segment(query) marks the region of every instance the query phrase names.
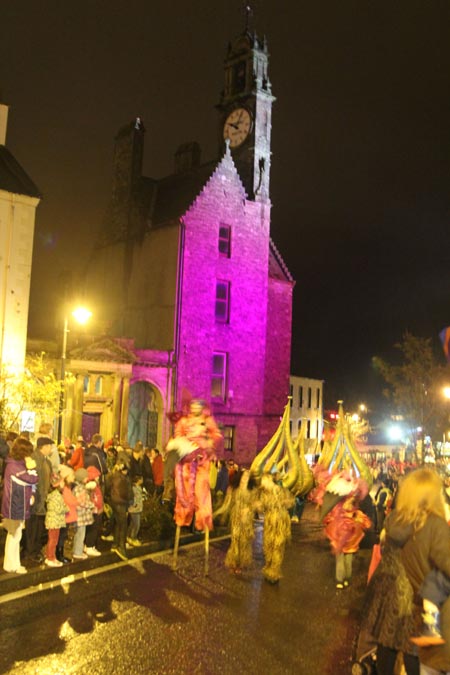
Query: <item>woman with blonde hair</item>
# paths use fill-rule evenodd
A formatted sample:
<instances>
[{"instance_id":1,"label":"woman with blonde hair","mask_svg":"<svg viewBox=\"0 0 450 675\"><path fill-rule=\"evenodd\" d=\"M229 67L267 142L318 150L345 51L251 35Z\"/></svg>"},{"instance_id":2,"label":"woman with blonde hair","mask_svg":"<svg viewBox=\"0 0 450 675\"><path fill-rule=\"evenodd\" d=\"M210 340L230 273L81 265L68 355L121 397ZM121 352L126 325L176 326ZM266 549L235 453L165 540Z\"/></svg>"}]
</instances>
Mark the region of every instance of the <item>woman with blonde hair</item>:
<instances>
[{"instance_id":1,"label":"woman with blonde hair","mask_svg":"<svg viewBox=\"0 0 450 675\"><path fill-rule=\"evenodd\" d=\"M419 675L419 662L410 639L421 626L422 601L420 595L420 590L426 577L434 570L438 570L450 578L450 530L445 519L442 482L438 474L432 469L422 468L408 474L400 485L394 510L385 521L385 544L381 562L369 584L364 629L370 633L377 644L377 672L381 675L393 675L398 650L403 652L407 675ZM419 650L421 675L437 675L450 671L450 605L447 599L443 607L442 615L445 644Z\"/></svg>"}]
</instances>

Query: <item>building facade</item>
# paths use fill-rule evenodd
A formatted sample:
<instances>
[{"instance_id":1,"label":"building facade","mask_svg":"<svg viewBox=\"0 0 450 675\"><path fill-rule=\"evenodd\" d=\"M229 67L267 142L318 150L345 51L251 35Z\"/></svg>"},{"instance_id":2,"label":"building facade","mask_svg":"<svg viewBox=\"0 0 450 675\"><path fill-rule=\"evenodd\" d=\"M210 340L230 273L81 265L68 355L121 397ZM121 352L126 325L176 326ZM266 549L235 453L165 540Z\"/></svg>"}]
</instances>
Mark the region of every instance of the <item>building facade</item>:
<instances>
[{"instance_id":1,"label":"building facade","mask_svg":"<svg viewBox=\"0 0 450 675\"><path fill-rule=\"evenodd\" d=\"M303 425L306 425L305 435L309 449L321 441L323 433L323 381L317 379L305 378L291 375L290 380L291 412L290 417L291 433L293 438L296 439L300 433Z\"/></svg>"},{"instance_id":2,"label":"building facade","mask_svg":"<svg viewBox=\"0 0 450 675\"><path fill-rule=\"evenodd\" d=\"M0 372L19 373L23 370L26 350L30 286L36 208L40 200L40 194L38 189L5 145L8 115L8 107L0 102Z\"/></svg>"},{"instance_id":3,"label":"building facade","mask_svg":"<svg viewBox=\"0 0 450 675\"><path fill-rule=\"evenodd\" d=\"M223 429L226 450L234 453L239 460L248 463L277 427L289 392L293 280L271 237L270 167L271 111L274 100L268 75L267 43L246 31L230 45L225 61L225 85L217 108L219 116L219 159L202 164L198 143L184 143L175 154L175 173L158 181L141 175L145 130L140 117L119 131L116 139L111 202L86 275L86 297L110 336L129 336L134 343L128 405L127 437L132 445L137 439L164 445L170 433L167 412L182 410L190 396L204 398Z\"/></svg>"}]
</instances>

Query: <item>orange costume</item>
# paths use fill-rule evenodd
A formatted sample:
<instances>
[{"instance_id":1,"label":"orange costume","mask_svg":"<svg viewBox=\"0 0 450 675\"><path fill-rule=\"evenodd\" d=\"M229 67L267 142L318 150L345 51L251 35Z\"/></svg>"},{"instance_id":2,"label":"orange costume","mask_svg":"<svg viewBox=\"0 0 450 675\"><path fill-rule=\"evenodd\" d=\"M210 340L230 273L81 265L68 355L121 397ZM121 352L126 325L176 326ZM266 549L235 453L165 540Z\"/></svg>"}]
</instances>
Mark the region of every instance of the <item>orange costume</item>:
<instances>
[{"instance_id":1,"label":"orange costume","mask_svg":"<svg viewBox=\"0 0 450 675\"><path fill-rule=\"evenodd\" d=\"M357 508L354 497L350 497L339 502L324 519L325 529L325 533L331 544L334 554L347 553L354 553L358 551L359 545L364 535L365 530L371 526L371 520L362 511Z\"/></svg>"},{"instance_id":2,"label":"orange costume","mask_svg":"<svg viewBox=\"0 0 450 675\"><path fill-rule=\"evenodd\" d=\"M210 462L215 453L215 449L222 438L221 434L213 417L203 410L199 415L190 414L181 418L177 423L175 429L175 438L184 437L191 443L194 449L177 463L175 470L176 503L175 508L175 521L178 526L190 526L195 512L195 525L197 530L213 529L211 496L209 480Z\"/></svg>"}]
</instances>

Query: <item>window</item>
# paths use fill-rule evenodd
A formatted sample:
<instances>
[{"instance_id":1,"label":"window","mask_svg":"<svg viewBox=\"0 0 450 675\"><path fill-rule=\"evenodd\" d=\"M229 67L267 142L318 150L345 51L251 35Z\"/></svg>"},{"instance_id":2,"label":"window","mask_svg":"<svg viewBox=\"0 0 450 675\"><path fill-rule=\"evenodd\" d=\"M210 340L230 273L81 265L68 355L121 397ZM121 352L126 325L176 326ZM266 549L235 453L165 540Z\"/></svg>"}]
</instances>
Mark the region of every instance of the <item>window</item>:
<instances>
[{"instance_id":1,"label":"window","mask_svg":"<svg viewBox=\"0 0 450 675\"><path fill-rule=\"evenodd\" d=\"M310 409L312 406L312 388L310 387L308 387L308 406L306 406Z\"/></svg>"},{"instance_id":2,"label":"window","mask_svg":"<svg viewBox=\"0 0 450 675\"><path fill-rule=\"evenodd\" d=\"M229 258L231 254L231 227L227 225L220 225L219 230L219 240L218 244L219 252L222 255Z\"/></svg>"},{"instance_id":3,"label":"window","mask_svg":"<svg viewBox=\"0 0 450 675\"><path fill-rule=\"evenodd\" d=\"M300 434L302 422L300 418L297 422L297 435L299 435Z\"/></svg>"},{"instance_id":4,"label":"window","mask_svg":"<svg viewBox=\"0 0 450 675\"><path fill-rule=\"evenodd\" d=\"M311 420L307 420L307 429L306 436L307 438L311 438Z\"/></svg>"},{"instance_id":5,"label":"window","mask_svg":"<svg viewBox=\"0 0 450 675\"><path fill-rule=\"evenodd\" d=\"M89 376L85 376L83 382L83 392L86 394L88 394L90 389L90 380Z\"/></svg>"},{"instance_id":6,"label":"window","mask_svg":"<svg viewBox=\"0 0 450 675\"><path fill-rule=\"evenodd\" d=\"M103 377L100 376L96 378L95 385L95 394L100 395L102 394L103 386Z\"/></svg>"},{"instance_id":7,"label":"window","mask_svg":"<svg viewBox=\"0 0 450 675\"><path fill-rule=\"evenodd\" d=\"M229 452L233 452L234 448L235 430L235 426L224 425L221 430L223 435L224 443L224 450Z\"/></svg>"},{"instance_id":8,"label":"window","mask_svg":"<svg viewBox=\"0 0 450 675\"><path fill-rule=\"evenodd\" d=\"M222 352L215 352L213 355L212 374L211 393L212 397L218 399L225 400L227 367L227 354Z\"/></svg>"},{"instance_id":9,"label":"window","mask_svg":"<svg viewBox=\"0 0 450 675\"><path fill-rule=\"evenodd\" d=\"M216 281L216 293L215 316L216 320L224 323L228 323L229 319L229 305L230 287L230 283L226 281Z\"/></svg>"},{"instance_id":10,"label":"window","mask_svg":"<svg viewBox=\"0 0 450 675\"><path fill-rule=\"evenodd\" d=\"M319 439L320 424L319 420L316 420L316 438Z\"/></svg>"},{"instance_id":11,"label":"window","mask_svg":"<svg viewBox=\"0 0 450 675\"><path fill-rule=\"evenodd\" d=\"M320 407L320 403L321 395L320 388L318 388L316 392L316 408L319 409Z\"/></svg>"},{"instance_id":12,"label":"window","mask_svg":"<svg viewBox=\"0 0 450 675\"><path fill-rule=\"evenodd\" d=\"M294 406L293 405L293 386L291 383L290 388L290 407Z\"/></svg>"},{"instance_id":13,"label":"window","mask_svg":"<svg viewBox=\"0 0 450 675\"><path fill-rule=\"evenodd\" d=\"M299 408L302 408L303 406L303 387L301 386L299 386L298 394L299 396Z\"/></svg>"}]
</instances>

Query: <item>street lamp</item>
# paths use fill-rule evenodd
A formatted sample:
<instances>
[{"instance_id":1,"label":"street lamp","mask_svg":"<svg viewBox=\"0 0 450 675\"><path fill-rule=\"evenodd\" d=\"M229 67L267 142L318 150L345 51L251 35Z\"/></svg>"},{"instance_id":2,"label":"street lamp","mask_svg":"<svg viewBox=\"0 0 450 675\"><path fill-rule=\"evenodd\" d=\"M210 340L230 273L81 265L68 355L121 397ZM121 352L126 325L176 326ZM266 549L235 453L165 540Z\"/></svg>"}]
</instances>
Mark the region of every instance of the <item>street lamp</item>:
<instances>
[{"instance_id":1,"label":"street lamp","mask_svg":"<svg viewBox=\"0 0 450 675\"><path fill-rule=\"evenodd\" d=\"M450 386L445 386L442 391L443 395L446 399L450 400Z\"/></svg>"},{"instance_id":2,"label":"street lamp","mask_svg":"<svg viewBox=\"0 0 450 675\"><path fill-rule=\"evenodd\" d=\"M67 345L67 338L69 331L68 325L69 323L69 317L66 313L64 320L63 336L61 358L60 378L61 384L61 389L59 403L58 430L57 438L58 446L61 442L62 434L62 416L64 408L64 391L65 369ZM72 311L71 316L80 324L85 324L92 317L92 312L84 307L77 307Z\"/></svg>"}]
</instances>

